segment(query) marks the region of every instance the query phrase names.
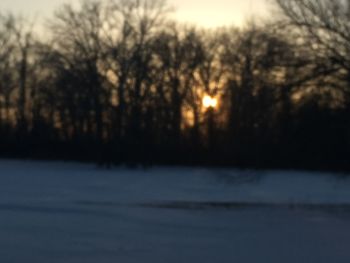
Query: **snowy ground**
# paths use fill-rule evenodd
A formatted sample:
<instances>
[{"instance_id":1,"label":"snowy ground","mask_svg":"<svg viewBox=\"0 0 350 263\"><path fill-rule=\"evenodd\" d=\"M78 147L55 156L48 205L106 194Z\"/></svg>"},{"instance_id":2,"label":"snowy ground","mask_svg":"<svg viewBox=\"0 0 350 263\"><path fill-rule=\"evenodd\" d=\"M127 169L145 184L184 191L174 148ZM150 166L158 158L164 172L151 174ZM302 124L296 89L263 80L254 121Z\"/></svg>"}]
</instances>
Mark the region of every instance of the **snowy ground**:
<instances>
[{"instance_id":1,"label":"snowy ground","mask_svg":"<svg viewBox=\"0 0 350 263\"><path fill-rule=\"evenodd\" d=\"M346 263L350 262L350 178L328 174L285 172L263 172L178 168L157 168L149 170L131 170L120 168L109 170L100 170L92 165L38 162L0 161L0 263L45 262L83 263L136 262L152 263L207 262L230 263L234 262L289 263Z\"/></svg>"}]
</instances>

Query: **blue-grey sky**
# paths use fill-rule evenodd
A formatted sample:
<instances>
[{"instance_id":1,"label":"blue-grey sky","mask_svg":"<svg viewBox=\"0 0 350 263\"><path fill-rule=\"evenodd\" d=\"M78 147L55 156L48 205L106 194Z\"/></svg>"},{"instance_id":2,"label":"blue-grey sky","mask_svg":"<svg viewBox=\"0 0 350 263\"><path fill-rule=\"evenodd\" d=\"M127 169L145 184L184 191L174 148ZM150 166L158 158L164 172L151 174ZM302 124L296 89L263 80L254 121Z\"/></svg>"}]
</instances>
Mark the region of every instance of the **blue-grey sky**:
<instances>
[{"instance_id":1,"label":"blue-grey sky","mask_svg":"<svg viewBox=\"0 0 350 263\"><path fill-rule=\"evenodd\" d=\"M266 11L266 0L168 0L168 3L176 8L176 18L181 21L186 22L195 23L205 27L212 27L235 24L238 25L242 23L246 17L258 14L264 14ZM35 15L41 17L48 17L56 7L65 2L76 2L80 0L0 0L0 10L9 10L26 15Z\"/></svg>"}]
</instances>

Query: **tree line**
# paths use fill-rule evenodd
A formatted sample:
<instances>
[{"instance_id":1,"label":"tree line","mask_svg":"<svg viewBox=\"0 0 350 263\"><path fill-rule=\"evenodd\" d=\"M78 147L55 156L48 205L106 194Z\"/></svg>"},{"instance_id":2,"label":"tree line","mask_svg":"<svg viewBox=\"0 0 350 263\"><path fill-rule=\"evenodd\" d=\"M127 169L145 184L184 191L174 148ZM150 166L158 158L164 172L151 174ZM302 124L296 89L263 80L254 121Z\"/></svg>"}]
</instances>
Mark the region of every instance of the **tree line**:
<instances>
[{"instance_id":1,"label":"tree line","mask_svg":"<svg viewBox=\"0 0 350 263\"><path fill-rule=\"evenodd\" d=\"M227 165L240 167L273 168L349 169L350 133L349 113L350 109L350 3L339 0L274 0L274 19L256 22L251 21L240 27L204 29L170 20L171 7L164 0L112 0L108 1L83 1L76 5L66 4L57 9L52 18L45 22L44 34L39 37L34 23L12 14L0 13L0 156L9 157L95 161L101 164L128 164ZM205 107L202 100L207 95L219 101L217 107Z\"/></svg>"}]
</instances>

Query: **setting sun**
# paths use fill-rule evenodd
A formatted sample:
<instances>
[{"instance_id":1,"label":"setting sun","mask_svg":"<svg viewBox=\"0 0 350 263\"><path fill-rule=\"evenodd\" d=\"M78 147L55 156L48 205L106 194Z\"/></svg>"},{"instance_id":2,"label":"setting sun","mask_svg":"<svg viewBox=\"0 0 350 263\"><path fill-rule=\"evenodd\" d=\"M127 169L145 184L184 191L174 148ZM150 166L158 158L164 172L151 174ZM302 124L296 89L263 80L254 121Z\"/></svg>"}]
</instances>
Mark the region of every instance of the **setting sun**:
<instances>
[{"instance_id":1,"label":"setting sun","mask_svg":"<svg viewBox=\"0 0 350 263\"><path fill-rule=\"evenodd\" d=\"M218 104L218 100L215 98L208 95L206 95L205 97L204 95L203 102L203 106L206 108L216 108Z\"/></svg>"}]
</instances>

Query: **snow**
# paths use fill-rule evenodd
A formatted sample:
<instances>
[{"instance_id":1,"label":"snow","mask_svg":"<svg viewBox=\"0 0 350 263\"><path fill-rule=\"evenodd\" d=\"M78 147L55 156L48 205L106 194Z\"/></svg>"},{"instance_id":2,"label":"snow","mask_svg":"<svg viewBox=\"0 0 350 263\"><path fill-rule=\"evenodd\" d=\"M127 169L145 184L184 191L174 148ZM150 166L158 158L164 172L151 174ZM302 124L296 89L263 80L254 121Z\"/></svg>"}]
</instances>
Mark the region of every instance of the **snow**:
<instances>
[{"instance_id":1,"label":"snow","mask_svg":"<svg viewBox=\"0 0 350 263\"><path fill-rule=\"evenodd\" d=\"M224 169L180 168L159 167L145 170L124 168L100 169L93 165L73 163L16 161L2 160L0 166L0 263L39 262L102 262L177 262L264 262L268 263L287 262L348 263L350 259L350 177L325 173L315 173L284 171L269 171L261 172Z\"/></svg>"}]
</instances>

